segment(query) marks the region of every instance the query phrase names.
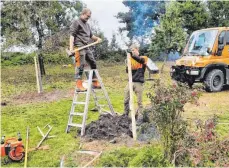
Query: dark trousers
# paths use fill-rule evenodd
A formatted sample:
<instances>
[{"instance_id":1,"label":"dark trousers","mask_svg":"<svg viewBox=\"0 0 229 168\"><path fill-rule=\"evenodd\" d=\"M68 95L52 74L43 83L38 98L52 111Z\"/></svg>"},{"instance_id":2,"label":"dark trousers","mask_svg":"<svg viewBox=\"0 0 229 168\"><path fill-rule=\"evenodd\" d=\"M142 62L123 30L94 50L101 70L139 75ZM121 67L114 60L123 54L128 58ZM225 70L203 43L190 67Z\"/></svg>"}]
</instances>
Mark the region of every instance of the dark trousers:
<instances>
[{"instance_id":1,"label":"dark trousers","mask_svg":"<svg viewBox=\"0 0 229 168\"><path fill-rule=\"evenodd\" d=\"M80 57L79 59L80 63L78 67L77 65L76 75L76 79L82 79L82 75L84 70L84 68L86 64L87 63L88 63L91 69L97 69L96 62L96 61L91 50L88 48L84 49L79 51ZM95 74L93 74L93 78L95 78Z\"/></svg>"}]
</instances>

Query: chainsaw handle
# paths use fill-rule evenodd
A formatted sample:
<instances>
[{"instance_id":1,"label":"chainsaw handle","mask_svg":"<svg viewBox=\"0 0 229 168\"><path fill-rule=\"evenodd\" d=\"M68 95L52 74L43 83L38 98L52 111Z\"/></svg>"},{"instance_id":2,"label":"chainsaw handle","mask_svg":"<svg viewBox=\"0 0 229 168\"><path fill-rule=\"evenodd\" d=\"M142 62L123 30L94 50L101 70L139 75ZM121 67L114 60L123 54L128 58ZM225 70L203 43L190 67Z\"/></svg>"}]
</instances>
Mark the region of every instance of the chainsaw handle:
<instances>
[{"instance_id":1,"label":"chainsaw handle","mask_svg":"<svg viewBox=\"0 0 229 168\"><path fill-rule=\"evenodd\" d=\"M1 138L1 144L4 144L5 140L5 136L3 135Z\"/></svg>"},{"instance_id":2,"label":"chainsaw handle","mask_svg":"<svg viewBox=\"0 0 229 168\"><path fill-rule=\"evenodd\" d=\"M18 132L17 136L18 134L18 141L21 141L22 140L20 132Z\"/></svg>"}]
</instances>

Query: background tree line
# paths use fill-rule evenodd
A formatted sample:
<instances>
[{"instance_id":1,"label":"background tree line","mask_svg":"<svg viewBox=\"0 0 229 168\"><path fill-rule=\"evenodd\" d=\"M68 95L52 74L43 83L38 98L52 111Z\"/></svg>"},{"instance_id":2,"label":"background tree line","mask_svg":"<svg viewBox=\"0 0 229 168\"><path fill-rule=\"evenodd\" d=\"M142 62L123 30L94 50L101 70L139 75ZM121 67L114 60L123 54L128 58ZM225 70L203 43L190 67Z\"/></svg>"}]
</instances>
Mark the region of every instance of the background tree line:
<instances>
[{"instance_id":1,"label":"background tree line","mask_svg":"<svg viewBox=\"0 0 229 168\"><path fill-rule=\"evenodd\" d=\"M128 12L120 12L116 15L120 23L125 23L125 26L119 28L119 33L126 31L129 39L128 45L135 41L139 42L141 46L141 53L146 54L155 60L159 60L162 53L166 56L172 51L177 51L181 53L189 36L193 31L204 28L212 27L229 26L229 1L177 1L173 2L163 1L128 1L124 0L123 4L130 9ZM59 63L70 61L62 56L65 55L65 49L69 44L69 27L73 19L78 17L83 8L87 6L83 2L78 1L1 1L2 8L1 17L1 36L4 41L1 51L14 45L35 45L38 49L37 53L41 67L41 73L45 75L44 63ZM113 61L122 61L125 57L125 53L118 44L115 32L109 44L103 32L99 29L97 21L93 20L90 23L94 34L102 37L103 43L93 48L97 59ZM2 51L2 64L18 64L10 60L19 60L19 64L29 63L33 59L28 59L28 56L21 57L23 55L4 53Z\"/></svg>"},{"instance_id":2,"label":"background tree line","mask_svg":"<svg viewBox=\"0 0 229 168\"><path fill-rule=\"evenodd\" d=\"M117 17L121 23L125 23L127 26L120 28L120 32L124 31L128 31L127 35L132 41L133 39L138 40L142 47L141 50L152 58L156 60L160 58L161 53L165 53L166 57L170 51L177 51L181 53L184 47L188 37L190 36L193 31L204 28L217 27L229 26L229 1L192 1L188 0L184 1L177 1L170 2L166 1L134 1L136 2L128 1L123 1L123 4L129 8L129 12L122 12L118 13ZM150 42L146 41L150 38Z\"/></svg>"}]
</instances>

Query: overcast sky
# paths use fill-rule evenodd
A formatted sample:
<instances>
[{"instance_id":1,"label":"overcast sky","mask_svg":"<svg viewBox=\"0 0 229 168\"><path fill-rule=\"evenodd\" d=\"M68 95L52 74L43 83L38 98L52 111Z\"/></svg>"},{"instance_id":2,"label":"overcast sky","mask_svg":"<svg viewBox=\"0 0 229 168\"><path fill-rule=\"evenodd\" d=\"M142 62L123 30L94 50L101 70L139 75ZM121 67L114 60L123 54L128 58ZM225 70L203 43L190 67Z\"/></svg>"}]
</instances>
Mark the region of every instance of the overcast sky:
<instances>
[{"instance_id":1,"label":"overcast sky","mask_svg":"<svg viewBox=\"0 0 229 168\"><path fill-rule=\"evenodd\" d=\"M113 16L117 15L118 12L125 12L129 10L128 8L124 6L121 0L82 0L92 12L92 19L93 19L97 20L100 28L104 33L105 36L110 40L112 36L112 32L113 32L117 33L118 29L118 27L122 26L124 24L119 23L117 18ZM119 36L117 40L121 40Z\"/></svg>"}]
</instances>

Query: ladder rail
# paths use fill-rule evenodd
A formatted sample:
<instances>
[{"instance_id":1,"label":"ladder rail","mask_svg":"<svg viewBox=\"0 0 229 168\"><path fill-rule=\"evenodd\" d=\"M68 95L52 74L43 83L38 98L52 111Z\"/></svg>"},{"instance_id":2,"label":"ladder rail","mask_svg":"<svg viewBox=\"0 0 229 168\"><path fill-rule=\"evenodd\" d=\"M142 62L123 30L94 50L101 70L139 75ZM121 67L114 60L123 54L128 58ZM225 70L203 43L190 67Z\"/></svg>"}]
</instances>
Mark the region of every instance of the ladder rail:
<instances>
[{"instance_id":1,"label":"ladder rail","mask_svg":"<svg viewBox=\"0 0 229 168\"><path fill-rule=\"evenodd\" d=\"M99 112L100 111L100 107L98 102L98 98L94 89L92 89L92 93L95 103L96 109L97 107Z\"/></svg>"},{"instance_id":2,"label":"ladder rail","mask_svg":"<svg viewBox=\"0 0 229 168\"><path fill-rule=\"evenodd\" d=\"M89 74L88 88L86 98L86 103L85 105L83 118L81 132L81 136L84 136L85 132L85 128L86 124L87 114L89 105L90 95L92 87L92 81L93 71L90 71Z\"/></svg>"},{"instance_id":3,"label":"ladder rail","mask_svg":"<svg viewBox=\"0 0 229 168\"><path fill-rule=\"evenodd\" d=\"M67 133L69 130L69 124L72 123L73 118L74 117L70 114L74 112L75 108L75 106L74 102L76 102L78 97L78 92L77 94L74 90L73 102L72 103L71 109L69 113L69 115L68 124L65 132Z\"/></svg>"},{"instance_id":4,"label":"ladder rail","mask_svg":"<svg viewBox=\"0 0 229 168\"><path fill-rule=\"evenodd\" d=\"M108 95L104 85L103 84L102 80L99 74L97 69L94 70L94 71L98 79L104 94L106 98L108 104L111 111L111 113L114 117L115 113L113 107L111 104L111 102Z\"/></svg>"},{"instance_id":5,"label":"ladder rail","mask_svg":"<svg viewBox=\"0 0 229 168\"><path fill-rule=\"evenodd\" d=\"M86 70L85 73L88 80L88 87L87 92L79 92L75 90L72 104L69 116L68 123L66 130L66 133L68 133L70 129L70 127L76 127L81 128L81 136L83 136L85 135L86 123L88 111L90 100L90 94L92 93L94 98L95 104L95 105L98 109L99 113L103 113L101 112L104 111L114 116L115 115L117 115L115 113L112 105L107 92L100 76L97 69L94 69L90 70ZM104 96L103 96L106 100L107 104L105 105L100 105L99 102L98 95L97 97L96 92L92 87L92 80L93 74L94 72L97 77L99 83L100 83L102 91ZM73 116L83 117L82 118L82 122L81 124L73 123ZM83 94L82 93L86 94L85 102L83 101L77 102L79 94ZM84 105L84 109L83 112L75 112L76 107L78 107L78 105ZM110 110L110 113L101 107L108 106Z\"/></svg>"}]
</instances>

